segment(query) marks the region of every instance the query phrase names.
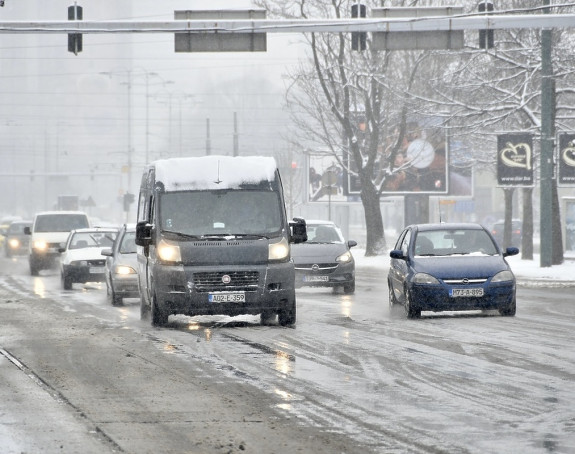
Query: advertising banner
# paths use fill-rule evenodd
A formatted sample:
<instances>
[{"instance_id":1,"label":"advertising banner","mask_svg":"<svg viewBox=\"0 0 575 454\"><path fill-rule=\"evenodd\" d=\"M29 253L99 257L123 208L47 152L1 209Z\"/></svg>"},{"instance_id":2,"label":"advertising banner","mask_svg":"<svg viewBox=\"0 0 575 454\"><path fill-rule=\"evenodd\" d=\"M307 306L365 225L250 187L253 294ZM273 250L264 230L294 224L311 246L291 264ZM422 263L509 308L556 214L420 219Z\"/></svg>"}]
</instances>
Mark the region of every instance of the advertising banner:
<instances>
[{"instance_id":1,"label":"advertising banner","mask_svg":"<svg viewBox=\"0 0 575 454\"><path fill-rule=\"evenodd\" d=\"M510 187L526 187L533 186L534 182L533 163L533 136L529 133L512 133L506 134L498 135L497 146L497 178L499 186Z\"/></svg>"},{"instance_id":2,"label":"advertising banner","mask_svg":"<svg viewBox=\"0 0 575 454\"><path fill-rule=\"evenodd\" d=\"M382 195L396 195L417 193L430 194L448 194L449 181L449 156L445 128L441 128L441 119L433 118L424 118L410 121L407 125L407 130L400 149L394 152L392 151L398 139L397 133L389 136L381 147L380 154L375 166L373 178L376 186L382 186ZM349 161L348 166L346 190L347 194L360 194L361 186L354 163Z\"/></svg>"},{"instance_id":3,"label":"advertising banner","mask_svg":"<svg viewBox=\"0 0 575 454\"><path fill-rule=\"evenodd\" d=\"M559 135L558 166L558 185L571 186L575 185L575 133L563 133Z\"/></svg>"}]
</instances>

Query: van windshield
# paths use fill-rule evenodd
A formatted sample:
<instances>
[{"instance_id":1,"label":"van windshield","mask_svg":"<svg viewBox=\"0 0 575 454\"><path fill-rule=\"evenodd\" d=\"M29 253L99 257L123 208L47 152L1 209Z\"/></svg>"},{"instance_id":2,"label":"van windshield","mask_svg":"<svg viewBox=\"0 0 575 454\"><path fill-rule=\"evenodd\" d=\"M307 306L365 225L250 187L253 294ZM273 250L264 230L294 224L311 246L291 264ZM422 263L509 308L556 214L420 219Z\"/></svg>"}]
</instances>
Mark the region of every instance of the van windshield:
<instances>
[{"instance_id":1,"label":"van windshield","mask_svg":"<svg viewBox=\"0 0 575 454\"><path fill-rule=\"evenodd\" d=\"M45 215L39 215L36 219L34 227L34 232L68 232L76 229L89 227L87 216L80 214L47 214Z\"/></svg>"},{"instance_id":2,"label":"van windshield","mask_svg":"<svg viewBox=\"0 0 575 454\"><path fill-rule=\"evenodd\" d=\"M282 205L278 194L272 191L252 190L218 190L216 191L198 191L170 192L161 194L159 209L161 230L181 233L199 237L214 235L259 235L269 237L277 236L281 232L283 223L283 216Z\"/></svg>"}]
</instances>

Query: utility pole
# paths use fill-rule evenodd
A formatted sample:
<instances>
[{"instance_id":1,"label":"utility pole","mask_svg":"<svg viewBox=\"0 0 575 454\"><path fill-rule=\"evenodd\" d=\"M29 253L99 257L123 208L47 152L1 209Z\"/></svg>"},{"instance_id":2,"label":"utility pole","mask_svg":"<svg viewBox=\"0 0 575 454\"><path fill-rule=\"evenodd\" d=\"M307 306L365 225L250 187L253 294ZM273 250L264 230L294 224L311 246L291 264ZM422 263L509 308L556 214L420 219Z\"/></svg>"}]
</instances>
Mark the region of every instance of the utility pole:
<instances>
[{"instance_id":1,"label":"utility pole","mask_svg":"<svg viewBox=\"0 0 575 454\"><path fill-rule=\"evenodd\" d=\"M210 120L208 117L206 120L206 155L211 155L211 146L210 127Z\"/></svg>"},{"instance_id":2,"label":"utility pole","mask_svg":"<svg viewBox=\"0 0 575 454\"><path fill-rule=\"evenodd\" d=\"M552 45L552 28L543 28L541 34L541 134L540 183L540 267L548 267L552 266L553 248L553 222L554 218L553 209L553 172L554 126L555 93L551 55ZM550 6L550 0L543 0L545 6ZM545 8L543 13L550 14L549 8Z\"/></svg>"},{"instance_id":3,"label":"utility pole","mask_svg":"<svg viewBox=\"0 0 575 454\"><path fill-rule=\"evenodd\" d=\"M233 156L238 156L239 150L238 151L239 145L238 135L237 118L237 112L234 112L234 123L233 144Z\"/></svg>"}]
</instances>

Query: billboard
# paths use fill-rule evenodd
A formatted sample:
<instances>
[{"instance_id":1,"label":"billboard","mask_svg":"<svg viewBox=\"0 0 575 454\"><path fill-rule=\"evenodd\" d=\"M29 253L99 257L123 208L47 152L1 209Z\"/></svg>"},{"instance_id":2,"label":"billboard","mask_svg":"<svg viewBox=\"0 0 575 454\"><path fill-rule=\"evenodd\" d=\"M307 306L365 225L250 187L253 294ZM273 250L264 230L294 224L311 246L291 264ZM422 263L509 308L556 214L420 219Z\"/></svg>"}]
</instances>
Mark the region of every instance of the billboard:
<instances>
[{"instance_id":1,"label":"billboard","mask_svg":"<svg viewBox=\"0 0 575 454\"><path fill-rule=\"evenodd\" d=\"M561 133L559 137L558 166L558 185L571 186L575 185L575 133Z\"/></svg>"},{"instance_id":2,"label":"billboard","mask_svg":"<svg viewBox=\"0 0 575 454\"><path fill-rule=\"evenodd\" d=\"M374 180L377 186L381 186L383 195L399 195L417 193L436 195L447 194L449 185L448 168L449 156L445 128L441 127L441 119L428 117L417 120L413 119L408 122L406 132L399 150L393 151L398 139L398 133L389 136L380 148L380 154L377 160L374 171ZM361 187L354 163L349 163L350 172L347 173L346 189L349 194L360 194Z\"/></svg>"},{"instance_id":3,"label":"billboard","mask_svg":"<svg viewBox=\"0 0 575 454\"><path fill-rule=\"evenodd\" d=\"M528 187L533 186L534 182L533 161L533 136L529 133L510 133L498 135L497 140L497 180L499 186L510 187Z\"/></svg>"}]
</instances>

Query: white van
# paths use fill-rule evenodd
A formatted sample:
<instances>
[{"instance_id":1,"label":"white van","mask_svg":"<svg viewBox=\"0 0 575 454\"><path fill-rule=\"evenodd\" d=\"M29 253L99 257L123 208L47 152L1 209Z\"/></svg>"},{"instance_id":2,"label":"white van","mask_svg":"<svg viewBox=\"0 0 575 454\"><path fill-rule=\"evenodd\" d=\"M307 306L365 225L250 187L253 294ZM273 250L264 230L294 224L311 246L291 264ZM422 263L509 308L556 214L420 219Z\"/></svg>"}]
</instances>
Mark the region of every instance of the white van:
<instances>
[{"instance_id":1,"label":"white van","mask_svg":"<svg viewBox=\"0 0 575 454\"><path fill-rule=\"evenodd\" d=\"M30 234L31 238L29 244L29 260L30 272L32 276L37 276L40 270L54 267L60 254L59 250L66 241L71 230L90 227L89 217L85 212L79 211L45 211L36 214L31 228L26 228L25 233Z\"/></svg>"},{"instance_id":2,"label":"white van","mask_svg":"<svg viewBox=\"0 0 575 454\"><path fill-rule=\"evenodd\" d=\"M217 315L260 314L262 323L269 323L277 314L280 325L294 325L296 317L295 273L289 245L307 240L305 221L301 219L287 220L281 179L274 159L269 157L206 156L194 158L177 158L157 161L146 168L142 180L139 197L136 242L138 246L138 270L142 318L147 318L151 311L152 324L159 326L167 324L169 314L202 315Z\"/></svg>"}]
</instances>

